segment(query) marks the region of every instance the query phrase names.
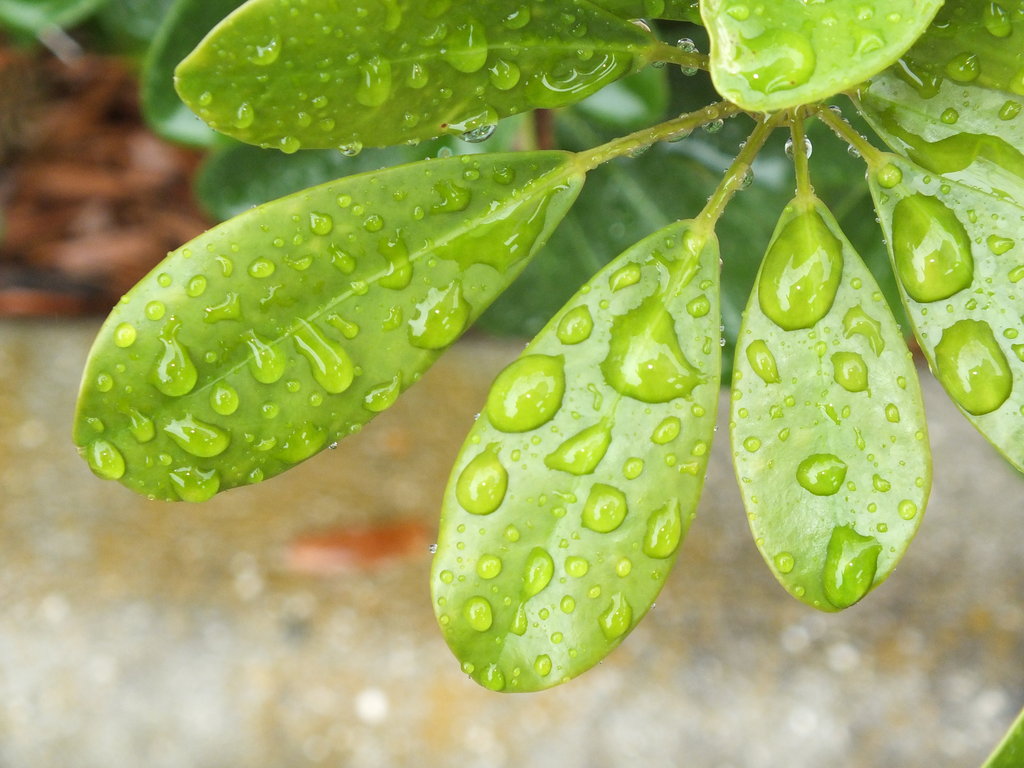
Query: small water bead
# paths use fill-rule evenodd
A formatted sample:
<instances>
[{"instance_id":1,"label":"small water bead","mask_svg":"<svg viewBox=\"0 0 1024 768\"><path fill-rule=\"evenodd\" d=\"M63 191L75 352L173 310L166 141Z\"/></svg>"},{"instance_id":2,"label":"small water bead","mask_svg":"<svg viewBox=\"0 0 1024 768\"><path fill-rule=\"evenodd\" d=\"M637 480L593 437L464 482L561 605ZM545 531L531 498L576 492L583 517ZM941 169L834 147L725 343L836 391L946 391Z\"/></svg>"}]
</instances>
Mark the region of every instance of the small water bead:
<instances>
[{"instance_id":1,"label":"small water bead","mask_svg":"<svg viewBox=\"0 0 1024 768\"><path fill-rule=\"evenodd\" d=\"M91 442L85 449L85 457L90 468L96 475L104 479L117 480L124 476L126 469L126 465L123 455L113 443L103 439L98 439Z\"/></svg>"},{"instance_id":2,"label":"small water bead","mask_svg":"<svg viewBox=\"0 0 1024 768\"><path fill-rule=\"evenodd\" d=\"M588 573L590 565L586 559L576 556L571 556L566 559L565 564L566 573L573 578L582 578Z\"/></svg>"},{"instance_id":3,"label":"small water bead","mask_svg":"<svg viewBox=\"0 0 1024 768\"><path fill-rule=\"evenodd\" d=\"M767 384L771 384L781 382L775 358L764 340L757 339L747 346L745 354L748 362L756 374Z\"/></svg>"},{"instance_id":4,"label":"small water bead","mask_svg":"<svg viewBox=\"0 0 1024 768\"><path fill-rule=\"evenodd\" d=\"M225 430L197 419L189 413L183 417L170 420L163 425L163 430L184 450L194 456L201 458L211 458L219 455L225 451L230 443L230 435Z\"/></svg>"},{"instance_id":5,"label":"small water bead","mask_svg":"<svg viewBox=\"0 0 1024 768\"><path fill-rule=\"evenodd\" d=\"M392 68L390 60L379 55L374 55L359 66L359 74L356 90L356 100L365 107L378 107L384 104L391 95L392 83Z\"/></svg>"},{"instance_id":6,"label":"small water bead","mask_svg":"<svg viewBox=\"0 0 1024 768\"><path fill-rule=\"evenodd\" d=\"M632 622L632 608L622 592L618 592L612 595L610 602L598 620L601 631L608 640L615 640L625 635L630 629Z\"/></svg>"},{"instance_id":7,"label":"small water bead","mask_svg":"<svg viewBox=\"0 0 1024 768\"><path fill-rule=\"evenodd\" d=\"M619 559L615 566L616 575L620 578L627 578L632 571L632 561L628 558L623 557Z\"/></svg>"},{"instance_id":8,"label":"small water bead","mask_svg":"<svg viewBox=\"0 0 1024 768\"><path fill-rule=\"evenodd\" d=\"M890 189L895 187L902 182L903 176L901 169L897 166L892 164L888 164L880 168L876 173L876 181L882 188Z\"/></svg>"},{"instance_id":9,"label":"small water bead","mask_svg":"<svg viewBox=\"0 0 1024 768\"><path fill-rule=\"evenodd\" d=\"M481 596L475 596L468 599L464 605L463 612L467 622L471 628L479 632L485 632L492 626L493 620L492 607L486 598Z\"/></svg>"},{"instance_id":10,"label":"small water bead","mask_svg":"<svg viewBox=\"0 0 1024 768\"><path fill-rule=\"evenodd\" d=\"M546 588L551 581L554 573L554 563L550 553L539 547L535 547L529 555L524 569L523 584L523 592L526 599L538 594Z\"/></svg>"},{"instance_id":11,"label":"small water bead","mask_svg":"<svg viewBox=\"0 0 1024 768\"><path fill-rule=\"evenodd\" d=\"M771 28L754 38L741 38L736 46L736 71L744 78L751 89L767 94L797 88L807 83L815 69L817 61L814 48L807 37L796 31L783 28ZM730 9L736 13L742 6L737 4Z\"/></svg>"},{"instance_id":12,"label":"small water bead","mask_svg":"<svg viewBox=\"0 0 1024 768\"><path fill-rule=\"evenodd\" d=\"M698 49L695 43L690 38L682 38L676 41L676 47L685 53L692 54L698 54ZM700 69L695 66L680 66L680 72L685 76L694 76Z\"/></svg>"},{"instance_id":13,"label":"small water bead","mask_svg":"<svg viewBox=\"0 0 1024 768\"><path fill-rule=\"evenodd\" d=\"M528 355L513 362L498 375L488 395L485 411L492 425L504 432L527 432L549 421L560 408L565 389L564 361L561 356Z\"/></svg>"},{"instance_id":14,"label":"small water bead","mask_svg":"<svg viewBox=\"0 0 1024 768\"><path fill-rule=\"evenodd\" d=\"M276 266L274 262L263 258L258 258L251 263L248 268L249 275L258 279L262 279L272 276L276 270Z\"/></svg>"},{"instance_id":15,"label":"small water bead","mask_svg":"<svg viewBox=\"0 0 1024 768\"><path fill-rule=\"evenodd\" d=\"M313 377L324 390L331 394L339 394L351 387L355 374L353 362L345 350L337 343L328 338L325 333L305 320L298 320L294 331L293 340L297 351L307 360Z\"/></svg>"},{"instance_id":16,"label":"small water bead","mask_svg":"<svg viewBox=\"0 0 1024 768\"><path fill-rule=\"evenodd\" d=\"M542 654L537 656L534 662L534 669L537 674L542 677L546 677L552 670L552 661L549 656L545 654Z\"/></svg>"},{"instance_id":17,"label":"small water bead","mask_svg":"<svg viewBox=\"0 0 1024 768\"><path fill-rule=\"evenodd\" d=\"M795 558L790 552L779 552L773 559L775 566L779 573L786 574L791 573L795 566Z\"/></svg>"},{"instance_id":18,"label":"small water bead","mask_svg":"<svg viewBox=\"0 0 1024 768\"><path fill-rule=\"evenodd\" d=\"M945 329L935 349L935 362L938 378L952 398L965 410L974 415L982 415L996 410L1008 399L1012 391L1013 379L1007 359L995 338L989 325L983 321L964 319Z\"/></svg>"},{"instance_id":19,"label":"small water bead","mask_svg":"<svg viewBox=\"0 0 1024 768\"><path fill-rule=\"evenodd\" d=\"M626 479L631 480L635 479L641 475L644 471L645 463L643 459L636 457L628 458L623 466L623 475Z\"/></svg>"},{"instance_id":20,"label":"small water bead","mask_svg":"<svg viewBox=\"0 0 1024 768\"><path fill-rule=\"evenodd\" d=\"M609 448L612 436L611 431L607 424L600 422L585 429L564 441L559 447L545 457L544 462L547 467L579 476L593 473Z\"/></svg>"},{"instance_id":21,"label":"small water bead","mask_svg":"<svg viewBox=\"0 0 1024 768\"><path fill-rule=\"evenodd\" d=\"M461 473L456 483L456 497L459 503L466 511L476 515L488 515L498 509L504 499L508 485L508 474L498 457L493 446L489 446L468 463ZM518 539L518 532L512 527L516 537L513 541ZM506 538L511 532L506 529Z\"/></svg>"},{"instance_id":22,"label":"small water bead","mask_svg":"<svg viewBox=\"0 0 1024 768\"><path fill-rule=\"evenodd\" d=\"M785 154L791 159L793 159L795 154L795 149L792 137L786 139L784 147ZM810 140L806 136L803 139L803 154L805 158L811 158L813 151L813 146Z\"/></svg>"},{"instance_id":23,"label":"small water bead","mask_svg":"<svg viewBox=\"0 0 1024 768\"><path fill-rule=\"evenodd\" d=\"M1019 101L1007 100L1001 107L998 113L999 118L1004 121L1014 120L1021 112L1024 107Z\"/></svg>"},{"instance_id":24,"label":"small water bead","mask_svg":"<svg viewBox=\"0 0 1024 768\"><path fill-rule=\"evenodd\" d=\"M616 292L632 286L638 283L642 277L641 268L639 264L628 264L617 270L609 277L608 282L609 288L612 292Z\"/></svg>"},{"instance_id":25,"label":"small water bead","mask_svg":"<svg viewBox=\"0 0 1024 768\"><path fill-rule=\"evenodd\" d=\"M905 520L912 520L916 515L918 511L917 505L912 501L904 499L899 502L897 510L900 517Z\"/></svg>"},{"instance_id":26,"label":"small water bead","mask_svg":"<svg viewBox=\"0 0 1024 768\"><path fill-rule=\"evenodd\" d=\"M484 123L473 128L458 135L459 139L468 143L482 143L491 137L497 128L497 123Z\"/></svg>"},{"instance_id":27,"label":"small water bead","mask_svg":"<svg viewBox=\"0 0 1024 768\"><path fill-rule=\"evenodd\" d=\"M114 342L117 347L122 348L127 348L132 346L135 342L137 338L137 332L134 326L129 323L125 322L120 324L115 328L114 335Z\"/></svg>"},{"instance_id":28,"label":"small water bead","mask_svg":"<svg viewBox=\"0 0 1024 768\"><path fill-rule=\"evenodd\" d=\"M582 513L582 522L585 527L599 533L608 533L619 527L627 515L628 507L625 495L618 489L602 483L595 483L592 487L584 506Z\"/></svg>"},{"instance_id":29,"label":"small water bead","mask_svg":"<svg viewBox=\"0 0 1024 768\"><path fill-rule=\"evenodd\" d=\"M703 123L701 127L706 134L714 134L719 132L724 126L724 119L719 118Z\"/></svg>"},{"instance_id":30,"label":"small water bead","mask_svg":"<svg viewBox=\"0 0 1024 768\"><path fill-rule=\"evenodd\" d=\"M891 482L882 477L877 473L872 476L872 485L875 490L879 492L888 492L891 488Z\"/></svg>"},{"instance_id":31,"label":"small water bead","mask_svg":"<svg viewBox=\"0 0 1024 768\"><path fill-rule=\"evenodd\" d=\"M679 418L673 416L669 416L662 420L652 433L651 438L652 442L661 445L667 444L679 436L681 429L681 422Z\"/></svg>"},{"instance_id":32,"label":"small water bead","mask_svg":"<svg viewBox=\"0 0 1024 768\"><path fill-rule=\"evenodd\" d=\"M224 416L229 416L236 412L240 403L240 399L236 390L230 385L223 382L219 382L210 390L210 406L217 413Z\"/></svg>"},{"instance_id":33,"label":"small water bead","mask_svg":"<svg viewBox=\"0 0 1024 768\"><path fill-rule=\"evenodd\" d=\"M148 303L147 304L144 311L148 319L155 321L162 319L165 316L166 308L162 301L155 300Z\"/></svg>"},{"instance_id":34,"label":"small water bead","mask_svg":"<svg viewBox=\"0 0 1024 768\"><path fill-rule=\"evenodd\" d=\"M589 308L585 305L580 305L567 312L559 321L556 331L557 338L564 344L569 345L581 343L589 338L593 329L593 320Z\"/></svg>"},{"instance_id":35,"label":"small water bead","mask_svg":"<svg viewBox=\"0 0 1024 768\"><path fill-rule=\"evenodd\" d=\"M975 80L979 77L981 69L979 58L977 54L969 52L964 52L956 55L948 61L945 67L945 72L948 77L956 82L965 83L971 82Z\"/></svg>"},{"instance_id":36,"label":"small water bead","mask_svg":"<svg viewBox=\"0 0 1024 768\"><path fill-rule=\"evenodd\" d=\"M171 397L180 397L192 391L198 379L198 372L186 347L179 342L177 337L182 325L180 320L172 316L157 336L163 348L161 355L150 374L150 380L159 391Z\"/></svg>"},{"instance_id":37,"label":"small water bead","mask_svg":"<svg viewBox=\"0 0 1024 768\"><path fill-rule=\"evenodd\" d=\"M155 426L152 420L134 408L129 410L129 429L136 440L140 443L147 443L154 439L156 433Z\"/></svg>"},{"instance_id":38,"label":"small water bead","mask_svg":"<svg viewBox=\"0 0 1024 768\"><path fill-rule=\"evenodd\" d=\"M287 363L287 358L277 347L263 340L254 331L250 331L245 338L245 342L249 348L251 355L249 362L249 370L255 380L264 384L272 384L279 380L284 373Z\"/></svg>"},{"instance_id":39,"label":"small water bead","mask_svg":"<svg viewBox=\"0 0 1024 768\"><path fill-rule=\"evenodd\" d=\"M827 546L825 566L822 576L822 581L826 597L831 604L837 608L846 608L860 600L870 589L873 583L882 546L875 537L861 535L851 526L841 526L834 528Z\"/></svg>"},{"instance_id":40,"label":"small water bead","mask_svg":"<svg viewBox=\"0 0 1024 768\"><path fill-rule=\"evenodd\" d=\"M798 482L804 489L817 496L829 496L837 493L845 480L847 472L847 464L838 457L830 453L818 453L809 456L799 463L796 472L796 478Z\"/></svg>"},{"instance_id":41,"label":"small water bead","mask_svg":"<svg viewBox=\"0 0 1024 768\"><path fill-rule=\"evenodd\" d=\"M885 347L885 342L881 332L881 322L871 317L859 306L849 308L843 319L844 336L848 339L858 335L865 338L876 356L881 355Z\"/></svg>"},{"instance_id":42,"label":"small water bead","mask_svg":"<svg viewBox=\"0 0 1024 768\"><path fill-rule=\"evenodd\" d=\"M761 442L758 438L754 437L747 437L743 442L744 448L749 452L753 453L758 451L761 446Z\"/></svg>"},{"instance_id":43,"label":"small water bead","mask_svg":"<svg viewBox=\"0 0 1024 768\"><path fill-rule=\"evenodd\" d=\"M868 386L868 368L860 353L841 351L833 354L831 360L833 367L833 377L835 382L850 392L861 392L866 390Z\"/></svg>"},{"instance_id":44,"label":"small water bead","mask_svg":"<svg viewBox=\"0 0 1024 768\"><path fill-rule=\"evenodd\" d=\"M489 580L495 578L501 573L503 566L502 560L497 556L489 554L484 554L479 558L476 568L477 573L482 579Z\"/></svg>"},{"instance_id":45,"label":"small water bead","mask_svg":"<svg viewBox=\"0 0 1024 768\"><path fill-rule=\"evenodd\" d=\"M415 313L408 323L410 344L423 349L437 350L443 349L451 344L463 333L470 321L472 308L463 295L460 281L455 281L443 289L431 288L424 300L415 306Z\"/></svg>"},{"instance_id":46,"label":"small water bead","mask_svg":"<svg viewBox=\"0 0 1024 768\"><path fill-rule=\"evenodd\" d=\"M363 398L363 407L373 413L379 413L391 407L397 400L402 391L401 384L401 373L397 373L391 380L370 389Z\"/></svg>"},{"instance_id":47,"label":"small water bead","mask_svg":"<svg viewBox=\"0 0 1024 768\"><path fill-rule=\"evenodd\" d=\"M652 513L648 519L643 540L642 551L649 557L657 559L664 559L670 557L677 549L682 536L683 525L680 505L677 499L672 498L662 507Z\"/></svg>"},{"instance_id":48,"label":"small water bead","mask_svg":"<svg viewBox=\"0 0 1024 768\"><path fill-rule=\"evenodd\" d=\"M985 5L982 16L984 25L987 31L993 36L999 38L1004 38L1009 37L1013 30L1011 18L1007 10L999 2L990 2Z\"/></svg>"},{"instance_id":49,"label":"small water bead","mask_svg":"<svg viewBox=\"0 0 1024 768\"><path fill-rule=\"evenodd\" d=\"M281 52L281 40L276 34L267 40L263 45L254 45L254 52L248 57L250 62L259 66L269 66L278 60Z\"/></svg>"},{"instance_id":50,"label":"small water bead","mask_svg":"<svg viewBox=\"0 0 1024 768\"><path fill-rule=\"evenodd\" d=\"M347 157L357 157L362 151L363 147L363 143L359 141L353 141L338 146L338 151L343 155ZM348 197L346 194L344 197ZM343 204L342 207L346 207Z\"/></svg>"},{"instance_id":51,"label":"small water bead","mask_svg":"<svg viewBox=\"0 0 1024 768\"><path fill-rule=\"evenodd\" d=\"M302 147L301 140L296 137L290 136L284 136L278 140L278 149L285 154L294 154Z\"/></svg>"},{"instance_id":52,"label":"small water bead","mask_svg":"<svg viewBox=\"0 0 1024 768\"><path fill-rule=\"evenodd\" d=\"M941 113L940 118L941 122L950 125L955 124L959 118L959 114L957 110L953 108L947 108Z\"/></svg>"},{"instance_id":53,"label":"small water bead","mask_svg":"<svg viewBox=\"0 0 1024 768\"><path fill-rule=\"evenodd\" d=\"M919 302L931 302L945 299L970 286L973 281L974 266L969 235L955 213L937 198L917 193L899 201L893 210L892 247L898 275L903 286L912 299Z\"/></svg>"},{"instance_id":54,"label":"small water bead","mask_svg":"<svg viewBox=\"0 0 1024 768\"><path fill-rule=\"evenodd\" d=\"M209 500L220 490L220 474L215 470L201 470L195 467L187 466L177 468L169 472L168 477L174 492L182 501L197 503Z\"/></svg>"},{"instance_id":55,"label":"small water bead","mask_svg":"<svg viewBox=\"0 0 1024 768\"><path fill-rule=\"evenodd\" d=\"M994 234L988 236L986 243L991 252L995 255L1001 255L1009 251L1016 245L1014 239L999 236Z\"/></svg>"},{"instance_id":56,"label":"small water bead","mask_svg":"<svg viewBox=\"0 0 1024 768\"><path fill-rule=\"evenodd\" d=\"M898 408L894 403L890 403L885 406L884 412L887 421L891 423L899 423L901 416Z\"/></svg>"}]
</instances>

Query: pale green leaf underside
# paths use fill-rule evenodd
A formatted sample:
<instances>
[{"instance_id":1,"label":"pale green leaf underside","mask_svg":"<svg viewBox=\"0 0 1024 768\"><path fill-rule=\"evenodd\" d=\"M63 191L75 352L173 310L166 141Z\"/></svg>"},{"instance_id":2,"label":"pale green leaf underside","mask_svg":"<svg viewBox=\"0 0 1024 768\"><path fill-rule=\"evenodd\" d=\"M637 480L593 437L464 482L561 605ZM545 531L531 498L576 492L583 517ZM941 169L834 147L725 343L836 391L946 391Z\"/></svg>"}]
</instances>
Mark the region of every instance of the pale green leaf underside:
<instances>
[{"instance_id":1,"label":"pale green leaf underside","mask_svg":"<svg viewBox=\"0 0 1024 768\"><path fill-rule=\"evenodd\" d=\"M96 474L120 481L140 493L159 499L200 501L221 490L275 475L352 432L394 402L521 270L569 208L584 181L567 152L538 152L452 157L348 177L258 207L215 228L170 254L120 302L101 329L84 372L74 438Z\"/></svg>"},{"instance_id":2,"label":"pale green leaf underside","mask_svg":"<svg viewBox=\"0 0 1024 768\"><path fill-rule=\"evenodd\" d=\"M339 0L251 0L217 27L177 68L177 88L184 101L212 127L246 142L291 151L301 148L329 148L354 145L385 146L452 133L459 134L495 123L500 118L537 107L556 107L575 102L640 67L655 39L635 24L586 3L502 0L481 4L435 0L372 0L357 7Z\"/></svg>"},{"instance_id":3,"label":"pale green leaf underside","mask_svg":"<svg viewBox=\"0 0 1024 768\"><path fill-rule=\"evenodd\" d=\"M892 572L919 525L930 488L930 459L920 389L910 353L873 278L824 205L816 200L801 213L800 197L782 215L744 315L734 365L731 435L737 475L755 542L774 575L793 596L823 611L836 611L858 601ZM784 269L780 268L790 256L794 260Z\"/></svg>"},{"instance_id":4,"label":"pale green leaf underside","mask_svg":"<svg viewBox=\"0 0 1024 768\"><path fill-rule=\"evenodd\" d=\"M711 74L717 90L726 98L749 110L772 111L821 100L859 84L895 62L927 27L943 0L831 0L825 3L804 3L785 0L752 3L747 0L707 0L701 4L701 13L711 38Z\"/></svg>"},{"instance_id":5,"label":"pale green leaf underside","mask_svg":"<svg viewBox=\"0 0 1024 768\"><path fill-rule=\"evenodd\" d=\"M1024 246L1019 235L1024 206L998 194L989 194L963 182L931 173L902 158L887 154L872 170L869 181L909 318L931 369L966 416L1016 468L1024 470Z\"/></svg>"},{"instance_id":6,"label":"pale green leaf underside","mask_svg":"<svg viewBox=\"0 0 1024 768\"><path fill-rule=\"evenodd\" d=\"M988 758L981 768L1019 768L1024 762L1024 711L1022 711L1013 724L1002 741Z\"/></svg>"},{"instance_id":7,"label":"pale green leaf underside","mask_svg":"<svg viewBox=\"0 0 1024 768\"><path fill-rule=\"evenodd\" d=\"M446 639L467 672L486 688L527 692L549 687L580 674L613 650L649 608L662 586L697 505L712 439L719 383L718 249L713 234L701 235L692 222L676 222L634 245L602 270L556 314L518 359L500 374L454 466L445 498L431 581L437 615Z\"/></svg>"}]
</instances>

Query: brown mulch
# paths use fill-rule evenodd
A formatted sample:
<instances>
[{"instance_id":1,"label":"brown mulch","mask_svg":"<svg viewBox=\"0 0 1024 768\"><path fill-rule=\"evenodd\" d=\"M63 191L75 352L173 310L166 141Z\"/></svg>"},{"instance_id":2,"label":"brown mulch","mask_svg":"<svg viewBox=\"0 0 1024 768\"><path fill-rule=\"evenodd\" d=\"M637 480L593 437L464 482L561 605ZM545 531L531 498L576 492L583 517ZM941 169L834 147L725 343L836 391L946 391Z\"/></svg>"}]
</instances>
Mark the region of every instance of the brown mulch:
<instances>
[{"instance_id":1,"label":"brown mulch","mask_svg":"<svg viewBox=\"0 0 1024 768\"><path fill-rule=\"evenodd\" d=\"M169 252L212 225L192 200L191 179L202 154L161 141L145 126L140 115L137 81L127 63L117 58L82 55L67 63L43 52L29 52L0 47L0 317L104 313L141 277Z\"/></svg>"}]
</instances>

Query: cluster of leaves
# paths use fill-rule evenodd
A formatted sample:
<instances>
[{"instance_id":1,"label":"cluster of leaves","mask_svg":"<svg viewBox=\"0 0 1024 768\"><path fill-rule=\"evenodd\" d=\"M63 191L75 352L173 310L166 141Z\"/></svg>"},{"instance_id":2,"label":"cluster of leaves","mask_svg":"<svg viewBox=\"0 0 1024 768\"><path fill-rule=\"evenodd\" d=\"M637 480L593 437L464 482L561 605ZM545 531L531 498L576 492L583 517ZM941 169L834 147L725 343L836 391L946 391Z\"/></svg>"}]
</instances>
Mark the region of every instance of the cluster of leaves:
<instances>
[{"instance_id":1,"label":"cluster of leaves","mask_svg":"<svg viewBox=\"0 0 1024 768\"><path fill-rule=\"evenodd\" d=\"M1024 7L966 0L845 0L803 5L717 0L506 0L481 5L440 0L252 0L248 2L180 0L172 6L149 52L143 93L150 117L167 136L215 147L214 129L245 143L285 152L331 150L339 171L360 167L364 147L388 147L396 167L348 175L246 210L174 252L121 301L99 334L84 375L74 438L95 473L153 498L194 501L277 474L354 432L387 407L511 285L549 238L562 258L503 309L540 329L520 357L499 374L454 466L444 503L431 583L439 624L467 674L491 690L534 691L571 679L613 650L652 605L697 507L715 424L725 326L733 334L731 436L737 474L754 539L777 580L795 597L825 612L848 608L890 575L921 522L930 486L930 459L916 368L881 288L859 255L871 241L854 222L868 191L850 191L850 163L863 164L904 310L931 368L961 410L1018 469L1024 468L1024 303L1020 294L1024 175L1020 98L1024 91ZM758 159L759 184L732 200L750 181L755 159L777 129L785 129L797 187L789 202L765 213L786 172L776 156ZM828 128L843 140L816 182L844 193L824 202L811 185L809 132ZM689 75L709 70L710 81L678 75L685 112L646 128L667 79L665 63ZM530 111L565 108L555 120L561 147L505 151L533 133ZM231 165L257 150L222 144L205 184L229 189ZM500 151L455 155L423 142L442 135L493 142ZM668 44L638 17L689 23L697 40ZM835 97L851 103L891 152L875 147L829 103ZM601 204L620 226L588 231L573 212ZM715 183L711 169L745 120L751 133ZM531 286L547 282L562 303L547 321ZM763 260L752 253L750 232L764 223ZM177 93L206 125L195 122L168 86L175 64ZM624 250L605 266L609 240ZM263 168L292 159L274 153Z\"/></svg>"}]
</instances>

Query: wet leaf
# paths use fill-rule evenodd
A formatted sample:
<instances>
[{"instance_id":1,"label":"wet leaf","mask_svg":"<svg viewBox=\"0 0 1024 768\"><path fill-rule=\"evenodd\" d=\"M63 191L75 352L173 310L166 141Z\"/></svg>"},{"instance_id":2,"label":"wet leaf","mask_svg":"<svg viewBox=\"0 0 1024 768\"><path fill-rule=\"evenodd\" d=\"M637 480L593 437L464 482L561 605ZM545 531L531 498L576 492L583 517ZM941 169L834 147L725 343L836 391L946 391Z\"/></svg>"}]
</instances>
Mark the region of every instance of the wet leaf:
<instances>
[{"instance_id":1,"label":"wet leaf","mask_svg":"<svg viewBox=\"0 0 1024 768\"><path fill-rule=\"evenodd\" d=\"M275 475L353 431L394 402L520 271L570 206L584 180L567 152L539 152L469 156L429 161L351 177L263 205L217 227L175 251L126 296L104 323L86 366L77 412L75 439L95 473L158 499L199 501L222 490Z\"/></svg>"},{"instance_id":2,"label":"wet leaf","mask_svg":"<svg viewBox=\"0 0 1024 768\"><path fill-rule=\"evenodd\" d=\"M78 23L99 9L108 0L0 0L0 26L9 26L19 31L37 34L46 28L53 26L66 27Z\"/></svg>"},{"instance_id":3,"label":"wet leaf","mask_svg":"<svg viewBox=\"0 0 1024 768\"><path fill-rule=\"evenodd\" d=\"M1024 763L1024 711L1022 711L1007 733L1002 741L988 758L981 768L1017 768Z\"/></svg>"},{"instance_id":4,"label":"wet leaf","mask_svg":"<svg viewBox=\"0 0 1024 768\"><path fill-rule=\"evenodd\" d=\"M653 18L669 20L690 21L696 23L700 23L699 3L695 0L592 0L593 4L625 18Z\"/></svg>"},{"instance_id":5,"label":"wet leaf","mask_svg":"<svg viewBox=\"0 0 1024 768\"><path fill-rule=\"evenodd\" d=\"M497 690L528 691L550 687L584 672L617 646L652 604L664 582L697 505L711 443L719 387L718 250L714 235L687 221L672 224L630 248L601 271L564 306L518 358L499 374L453 469L445 497L432 581L436 610L444 635L467 673L484 686Z\"/></svg>"},{"instance_id":6,"label":"wet leaf","mask_svg":"<svg viewBox=\"0 0 1024 768\"><path fill-rule=\"evenodd\" d=\"M252 0L223 23L177 68L177 89L186 103L214 128L249 143L284 149L385 146L452 133L485 132L502 117L539 107L556 107L575 102L644 65L646 56L657 44L648 31L587 4L500 1L485 4L393 0L367 5L363 15L329 0L287 0Z\"/></svg>"},{"instance_id":7,"label":"wet leaf","mask_svg":"<svg viewBox=\"0 0 1024 768\"><path fill-rule=\"evenodd\" d=\"M744 316L734 366L731 430L734 460L753 536L770 570L793 596L823 611L835 611L855 603L890 574L905 551L922 517L930 485L930 460L921 395L911 356L874 280L823 203L798 197L785 210L770 244Z\"/></svg>"},{"instance_id":8,"label":"wet leaf","mask_svg":"<svg viewBox=\"0 0 1024 768\"><path fill-rule=\"evenodd\" d=\"M822 100L864 81L895 62L925 30L943 0L885 0L871 3L860 0L833 0L827 3L798 4L779 0L755 4L745 0L707 0L701 4L701 13L711 37L711 74L722 96L750 110L771 111Z\"/></svg>"},{"instance_id":9,"label":"wet leaf","mask_svg":"<svg viewBox=\"0 0 1024 768\"><path fill-rule=\"evenodd\" d=\"M873 164L869 181L905 306L919 343L939 381L967 417L1016 468L1024 470L1024 353L1024 247L1019 232L1024 206L998 194L988 193L957 180L933 174L896 155L884 154Z\"/></svg>"},{"instance_id":10,"label":"wet leaf","mask_svg":"<svg viewBox=\"0 0 1024 768\"><path fill-rule=\"evenodd\" d=\"M162 22L148 50L143 69L140 88L144 115L151 128L166 139L187 144L209 146L215 141L216 134L198 118L180 99L174 89L173 74L176 66L203 38L214 26L244 2L244 0L177 0Z\"/></svg>"}]
</instances>

